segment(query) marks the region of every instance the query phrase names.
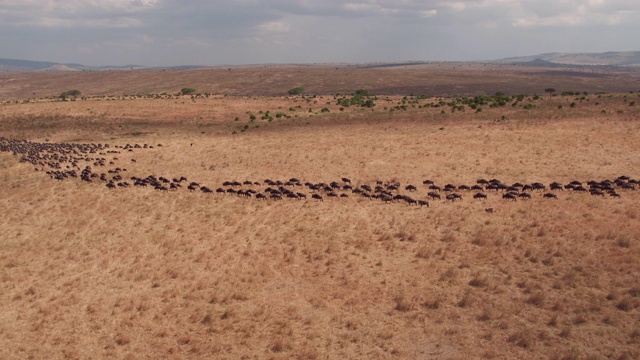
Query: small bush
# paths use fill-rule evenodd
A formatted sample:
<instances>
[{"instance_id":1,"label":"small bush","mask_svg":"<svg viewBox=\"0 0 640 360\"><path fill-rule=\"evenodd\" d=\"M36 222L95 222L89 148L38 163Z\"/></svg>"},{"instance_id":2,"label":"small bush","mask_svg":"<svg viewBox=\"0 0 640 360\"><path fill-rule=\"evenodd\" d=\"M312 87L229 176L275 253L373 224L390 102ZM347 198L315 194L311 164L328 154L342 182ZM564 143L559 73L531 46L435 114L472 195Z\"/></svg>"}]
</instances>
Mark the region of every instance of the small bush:
<instances>
[{"instance_id":1,"label":"small bush","mask_svg":"<svg viewBox=\"0 0 640 360\"><path fill-rule=\"evenodd\" d=\"M288 93L288 94L292 96L295 95L301 95L304 91L305 90L304 87L300 86L299 87L295 87L289 90Z\"/></svg>"}]
</instances>

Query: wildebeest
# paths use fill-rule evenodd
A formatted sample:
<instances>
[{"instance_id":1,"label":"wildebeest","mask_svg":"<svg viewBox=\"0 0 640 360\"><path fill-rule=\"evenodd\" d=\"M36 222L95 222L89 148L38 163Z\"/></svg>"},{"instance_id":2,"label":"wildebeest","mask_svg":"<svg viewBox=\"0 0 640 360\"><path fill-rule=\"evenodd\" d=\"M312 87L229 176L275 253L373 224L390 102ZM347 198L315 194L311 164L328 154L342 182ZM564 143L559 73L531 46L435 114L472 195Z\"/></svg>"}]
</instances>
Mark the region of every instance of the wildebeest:
<instances>
[{"instance_id":1,"label":"wildebeest","mask_svg":"<svg viewBox=\"0 0 640 360\"><path fill-rule=\"evenodd\" d=\"M503 194L502 198L505 199L515 201L517 200L517 195L516 195L513 193L510 192L508 193Z\"/></svg>"},{"instance_id":2,"label":"wildebeest","mask_svg":"<svg viewBox=\"0 0 640 360\"><path fill-rule=\"evenodd\" d=\"M555 194L551 193L545 193L543 196L543 198L552 199L557 199L557 196Z\"/></svg>"},{"instance_id":3,"label":"wildebeest","mask_svg":"<svg viewBox=\"0 0 640 360\"><path fill-rule=\"evenodd\" d=\"M317 194L312 194L312 198L320 201L323 201L323 197L321 195Z\"/></svg>"},{"instance_id":4,"label":"wildebeest","mask_svg":"<svg viewBox=\"0 0 640 360\"><path fill-rule=\"evenodd\" d=\"M523 193L525 192L518 194L518 197L522 199L531 199L531 195L528 193Z\"/></svg>"},{"instance_id":5,"label":"wildebeest","mask_svg":"<svg viewBox=\"0 0 640 360\"><path fill-rule=\"evenodd\" d=\"M473 195L474 200L475 199L487 199L487 195L485 193L479 192Z\"/></svg>"},{"instance_id":6,"label":"wildebeest","mask_svg":"<svg viewBox=\"0 0 640 360\"><path fill-rule=\"evenodd\" d=\"M438 193L434 192L430 192L426 195L429 197L433 199L441 199L441 197Z\"/></svg>"}]
</instances>

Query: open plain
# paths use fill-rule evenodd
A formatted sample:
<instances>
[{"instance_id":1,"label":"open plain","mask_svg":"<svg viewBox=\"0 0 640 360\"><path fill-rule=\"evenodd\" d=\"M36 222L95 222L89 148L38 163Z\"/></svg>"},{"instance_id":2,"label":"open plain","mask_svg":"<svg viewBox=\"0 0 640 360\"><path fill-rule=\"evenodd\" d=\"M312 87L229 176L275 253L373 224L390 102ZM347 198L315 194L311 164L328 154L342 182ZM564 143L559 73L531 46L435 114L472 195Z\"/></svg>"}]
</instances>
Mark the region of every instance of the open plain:
<instances>
[{"instance_id":1,"label":"open plain","mask_svg":"<svg viewBox=\"0 0 640 360\"><path fill-rule=\"evenodd\" d=\"M0 359L50 358L383 359L636 359L640 357L640 193L636 179L640 178L640 102L637 73L572 69L565 71L495 66L436 64L428 66L361 69L323 67L218 69L214 70L77 73L1 73L0 135L33 150L43 144L102 144L93 152L77 151L75 163L48 156L61 151L24 152L0 151ZM545 189L518 189L515 201L504 197L507 189L483 190L486 200L472 198L478 192L459 187L478 185L478 179L497 180L503 185L543 183ZM391 194L429 202L428 206L353 191L380 185ZM613 181L616 195L564 188L573 181L581 182L585 188ZM374 106L344 105L359 88L368 90ZM55 180L56 171L80 171L90 166L91 182L69 175ZM266 187L290 189L307 197L271 197ZM168 178L163 187L134 185L134 180ZM77 87L84 96L63 101L54 96ZM308 89L302 96L285 96L294 85ZM189 85L201 95L174 95ZM455 184L452 192L428 188ZM553 181L562 184L563 190L550 190ZM326 185L316 191L303 183ZM445 200L453 192L463 199Z\"/></svg>"}]
</instances>

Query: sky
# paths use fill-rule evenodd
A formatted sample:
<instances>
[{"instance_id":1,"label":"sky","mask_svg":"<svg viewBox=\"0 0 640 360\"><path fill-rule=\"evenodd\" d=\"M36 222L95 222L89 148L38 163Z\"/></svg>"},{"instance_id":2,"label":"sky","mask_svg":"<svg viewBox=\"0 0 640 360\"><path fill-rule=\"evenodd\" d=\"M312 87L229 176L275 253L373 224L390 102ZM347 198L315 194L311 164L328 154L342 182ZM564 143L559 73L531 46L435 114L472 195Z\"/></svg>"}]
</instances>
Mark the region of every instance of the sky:
<instances>
[{"instance_id":1,"label":"sky","mask_svg":"<svg viewBox=\"0 0 640 360\"><path fill-rule=\"evenodd\" d=\"M180 65L233 65L279 63L357 63L415 61L454 61L487 60L554 52L640 51L640 0L456 0L452 1L422 0L238 0L234 1L212 0L0 0L0 58L6 58L81 64L94 66L111 65L175 66Z\"/></svg>"}]
</instances>

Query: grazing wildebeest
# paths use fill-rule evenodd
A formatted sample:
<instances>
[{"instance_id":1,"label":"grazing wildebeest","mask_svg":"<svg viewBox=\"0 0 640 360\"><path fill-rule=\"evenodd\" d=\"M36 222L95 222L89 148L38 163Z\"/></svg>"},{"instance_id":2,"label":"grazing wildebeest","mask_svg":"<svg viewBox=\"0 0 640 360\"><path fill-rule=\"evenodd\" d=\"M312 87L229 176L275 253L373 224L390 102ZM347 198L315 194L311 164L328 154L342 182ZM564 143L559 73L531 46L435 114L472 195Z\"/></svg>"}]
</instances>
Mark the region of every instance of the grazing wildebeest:
<instances>
[{"instance_id":1,"label":"grazing wildebeest","mask_svg":"<svg viewBox=\"0 0 640 360\"><path fill-rule=\"evenodd\" d=\"M406 187L405 185L405 190L410 191L415 191L417 190L416 186L412 185L407 185Z\"/></svg>"},{"instance_id":2,"label":"grazing wildebeest","mask_svg":"<svg viewBox=\"0 0 640 360\"><path fill-rule=\"evenodd\" d=\"M618 192L612 191L608 193L610 194L609 195L612 197L620 198L621 197L620 194L616 193Z\"/></svg>"},{"instance_id":3,"label":"grazing wildebeest","mask_svg":"<svg viewBox=\"0 0 640 360\"><path fill-rule=\"evenodd\" d=\"M590 192L591 195L594 196L600 196L604 197L606 195L603 192L597 189L591 189Z\"/></svg>"},{"instance_id":4,"label":"grazing wildebeest","mask_svg":"<svg viewBox=\"0 0 640 360\"><path fill-rule=\"evenodd\" d=\"M350 185L351 181L349 178L344 177L341 179L344 183L349 183Z\"/></svg>"},{"instance_id":5,"label":"grazing wildebeest","mask_svg":"<svg viewBox=\"0 0 640 360\"><path fill-rule=\"evenodd\" d=\"M524 199L524 200L531 199L531 195L528 193L526 193L522 192L524 193L519 193L518 196L519 198Z\"/></svg>"},{"instance_id":6,"label":"grazing wildebeest","mask_svg":"<svg viewBox=\"0 0 640 360\"><path fill-rule=\"evenodd\" d=\"M493 213L494 211L494 209L492 208L485 208L485 211L488 213Z\"/></svg>"},{"instance_id":7,"label":"grazing wildebeest","mask_svg":"<svg viewBox=\"0 0 640 360\"><path fill-rule=\"evenodd\" d=\"M202 192L205 193L212 193L213 191L209 188L205 186L204 185L201 189Z\"/></svg>"},{"instance_id":8,"label":"grazing wildebeest","mask_svg":"<svg viewBox=\"0 0 640 360\"><path fill-rule=\"evenodd\" d=\"M268 198L263 194L260 193L256 195L255 198L261 200L265 200Z\"/></svg>"},{"instance_id":9,"label":"grazing wildebeest","mask_svg":"<svg viewBox=\"0 0 640 360\"><path fill-rule=\"evenodd\" d=\"M323 201L323 199L321 195L317 194L312 194L312 198L320 201Z\"/></svg>"},{"instance_id":10,"label":"grazing wildebeest","mask_svg":"<svg viewBox=\"0 0 640 360\"><path fill-rule=\"evenodd\" d=\"M433 185L434 183L434 181L430 180L424 180L423 183L425 185Z\"/></svg>"},{"instance_id":11,"label":"grazing wildebeest","mask_svg":"<svg viewBox=\"0 0 640 360\"><path fill-rule=\"evenodd\" d=\"M429 207L429 202L424 200L418 200L418 204L421 208L423 206Z\"/></svg>"},{"instance_id":12,"label":"grazing wildebeest","mask_svg":"<svg viewBox=\"0 0 640 360\"><path fill-rule=\"evenodd\" d=\"M537 182L536 182L532 184L532 188L535 190L540 191L544 191L546 190L546 186L544 184Z\"/></svg>"},{"instance_id":13,"label":"grazing wildebeest","mask_svg":"<svg viewBox=\"0 0 640 360\"><path fill-rule=\"evenodd\" d=\"M473 195L474 200L475 199L487 199L487 195L485 193L479 192Z\"/></svg>"},{"instance_id":14,"label":"grazing wildebeest","mask_svg":"<svg viewBox=\"0 0 640 360\"><path fill-rule=\"evenodd\" d=\"M434 192L430 192L426 195L429 197L433 199L441 199L441 197L438 193Z\"/></svg>"},{"instance_id":15,"label":"grazing wildebeest","mask_svg":"<svg viewBox=\"0 0 640 360\"><path fill-rule=\"evenodd\" d=\"M550 184L550 190L564 190L563 185L557 182L554 182Z\"/></svg>"},{"instance_id":16,"label":"grazing wildebeest","mask_svg":"<svg viewBox=\"0 0 640 360\"><path fill-rule=\"evenodd\" d=\"M545 193L543 196L543 198L553 199L557 199L557 196L555 194L551 193Z\"/></svg>"},{"instance_id":17,"label":"grazing wildebeest","mask_svg":"<svg viewBox=\"0 0 640 360\"><path fill-rule=\"evenodd\" d=\"M448 200L454 202L458 199L461 200L462 200L462 196L456 193L454 193L446 196L446 200Z\"/></svg>"},{"instance_id":18,"label":"grazing wildebeest","mask_svg":"<svg viewBox=\"0 0 640 360\"><path fill-rule=\"evenodd\" d=\"M518 196L513 193L510 192L508 193L503 194L502 198L504 199L516 201Z\"/></svg>"}]
</instances>

